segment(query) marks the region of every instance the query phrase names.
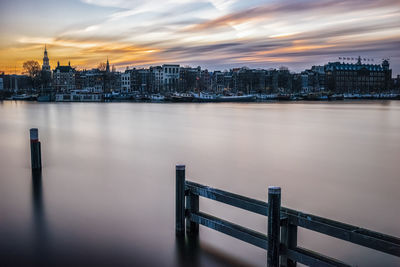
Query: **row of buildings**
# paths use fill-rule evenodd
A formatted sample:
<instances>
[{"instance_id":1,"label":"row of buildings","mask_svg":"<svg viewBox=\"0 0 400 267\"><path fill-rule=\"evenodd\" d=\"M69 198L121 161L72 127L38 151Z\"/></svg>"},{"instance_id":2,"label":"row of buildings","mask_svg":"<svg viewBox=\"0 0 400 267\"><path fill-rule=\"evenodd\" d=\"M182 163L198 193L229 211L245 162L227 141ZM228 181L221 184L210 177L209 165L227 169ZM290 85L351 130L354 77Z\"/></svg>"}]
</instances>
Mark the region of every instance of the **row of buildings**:
<instances>
[{"instance_id":1,"label":"row of buildings","mask_svg":"<svg viewBox=\"0 0 400 267\"><path fill-rule=\"evenodd\" d=\"M269 94L278 93L307 93L324 91L334 93L379 93L399 90L400 77L393 79L388 60L383 60L382 64L363 64L360 57L353 63L345 63L337 62L329 63L323 66L314 66L310 69L297 73L290 72L287 68L271 69L252 69L244 67L221 71L210 72L199 67L183 67L179 65L167 64L145 68L128 68L123 72L111 71L108 59L104 69L77 70L70 65L62 65L58 62L57 66L51 71L47 51L45 47L42 69L42 78L41 88L49 89L57 93L64 93L74 90L84 90L95 93L108 93L112 92L129 93L138 92L144 94L183 92L210 91L219 93L225 90L234 93L256 94L261 93ZM21 88L22 84L26 86L26 81L18 83L17 79L22 80L22 76L11 76L7 77L3 74L0 79L3 88L10 89Z\"/></svg>"}]
</instances>

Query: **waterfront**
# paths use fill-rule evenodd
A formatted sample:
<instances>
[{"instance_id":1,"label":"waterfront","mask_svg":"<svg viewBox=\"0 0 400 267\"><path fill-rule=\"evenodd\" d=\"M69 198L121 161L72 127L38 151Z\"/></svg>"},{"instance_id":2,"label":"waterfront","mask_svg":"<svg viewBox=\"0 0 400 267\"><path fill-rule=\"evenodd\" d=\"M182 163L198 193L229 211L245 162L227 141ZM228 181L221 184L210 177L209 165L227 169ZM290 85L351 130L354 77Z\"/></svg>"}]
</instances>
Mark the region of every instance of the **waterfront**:
<instances>
[{"instance_id":1,"label":"waterfront","mask_svg":"<svg viewBox=\"0 0 400 267\"><path fill-rule=\"evenodd\" d=\"M170 266L188 263L182 255L182 243L175 241L174 218L174 167L176 163L186 163L188 179L265 201L268 184L282 186L282 205L400 237L400 209L398 205L400 142L400 103L395 101L309 103L195 104L106 103L51 103L7 102L0 103L0 216L1 250L19 260L34 258L34 254L45 255L58 263L90 263L162 265ZM238 264L265 266L265 251L201 227L199 251L193 259L200 266ZM300 234L300 245L360 266L397 266L400 261L391 256L352 245L303 230ZM266 218L202 200L201 205L206 211L262 232L266 230ZM39 127L44 166L42 184L32 184L30 169L28 130L32 127Z\"/></svg>"}]
</instances>

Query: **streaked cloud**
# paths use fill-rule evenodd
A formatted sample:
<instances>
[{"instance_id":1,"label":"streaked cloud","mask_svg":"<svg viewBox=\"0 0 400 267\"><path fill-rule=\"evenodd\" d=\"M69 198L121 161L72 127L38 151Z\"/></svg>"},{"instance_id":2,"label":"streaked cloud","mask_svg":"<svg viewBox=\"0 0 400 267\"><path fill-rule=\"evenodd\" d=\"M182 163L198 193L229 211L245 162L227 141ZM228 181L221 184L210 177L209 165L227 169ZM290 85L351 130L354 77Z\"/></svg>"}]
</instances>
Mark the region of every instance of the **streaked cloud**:
<instances>
[{"instance_id":1,"label":"streaked cloud","mask_svg":"<svg viewBox=\"0 0 400 267\"><path fill-rule=\"evenodd\" d=\"M400 2L396 0L325 0L319 1L303 0L273 1L250 0L246 1L230 0L166 0L162 1L96 0L53 1L45 0L37 1L37 9L29 0L18 0L0 4L0 19L2 23L11 19L10 11L24 5L31 8L12 15L13 22L9 27L1 29L0 50L0 70L9 70L21 67L24 60L31 59L41 60L44 42L48 44L51 63L54 66L58 60L66 63L70 58L72 64L81 68L93 68L107 57L121 70L127 66L146 66L165 63L177 63L203 66L212 69L246 65L252 67L278 67L283 64L294 70L300 70L315 64L322 64L328 61L336 60L338 56L359 56L374 58L379 62L382 57L389 57L395 73L400 73L400 21L398 17L400 13ZM70 12L60 16L60 8ZM40 27L23 27L22 25L40 25ZM47 15L47 19L43 21L43 15Z\"/></svg>"}]
</instances>

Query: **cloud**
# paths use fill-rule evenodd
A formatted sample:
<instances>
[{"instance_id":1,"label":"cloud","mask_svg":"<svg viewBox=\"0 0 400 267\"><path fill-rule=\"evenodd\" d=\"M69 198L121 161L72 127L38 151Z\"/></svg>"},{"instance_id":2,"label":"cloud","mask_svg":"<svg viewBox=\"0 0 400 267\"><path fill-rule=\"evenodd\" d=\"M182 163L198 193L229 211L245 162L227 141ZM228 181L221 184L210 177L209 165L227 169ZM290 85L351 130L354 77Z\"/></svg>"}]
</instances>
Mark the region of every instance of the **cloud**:
<instances>
[{"instance_id":1,"label":"cloud","mask_svg":"<svg viewBox=\"0 0 400 267\"><path fill-rule=\"evenodd\" d=\"M3 65L11 65L13 61L21 61L23 56L41 60L43 43L49 43L51 60L72 58L77 65L89 68L96 65L108 56L117 66L136 65L145 66L170 62L195 65L203 65L212 68L241 65L265 67L283 63L298 69L308 67L313 64L321 64L338 56L347 54L381 58L383 54L394 59L392 65L395 71L400 72L399 51L397 47L400 40L400 2L396 0L323 0L319 1L303 0L272 1L254 0L241 1L237 0L165 0L161 1L95 0L83 0L69 4L79 5L70 9L79 10L81 4L86 10L97 9L99 13L86 12L87 16L80 16L79 21L70 19L67 15L61 20L57 17L51 17L54 12L50 9L45 11L49 16L48 20L57 22L57 30L48 33L46 26L42 26L42 32L24 31L25 27L10 25L7 34L2 35L0 42L1 69ZM14 21L19 21L17 13Z\"/></svg>"},{"instance_id":2,"label":"cloud","mask_svg":"<svg viewBox=\"0 0 400 267\"><path fill-rule=\"evenodd\" d=\"M249 8L220 17L188 28L188 30L204 30L222 27L230 26L234 24L239 24L248 21L259 20L263 20L281 15L305 13L323 12L324 13L347 12L354 9L361 10L366 10L376 8L382 8L388 6L395 6L399 7L400 3L398 1L390 0L351 0L353 1L344 0L308 1L297 1L290 0L282 2L273 2L259 6Z\"/></svg>"}]
</instances>

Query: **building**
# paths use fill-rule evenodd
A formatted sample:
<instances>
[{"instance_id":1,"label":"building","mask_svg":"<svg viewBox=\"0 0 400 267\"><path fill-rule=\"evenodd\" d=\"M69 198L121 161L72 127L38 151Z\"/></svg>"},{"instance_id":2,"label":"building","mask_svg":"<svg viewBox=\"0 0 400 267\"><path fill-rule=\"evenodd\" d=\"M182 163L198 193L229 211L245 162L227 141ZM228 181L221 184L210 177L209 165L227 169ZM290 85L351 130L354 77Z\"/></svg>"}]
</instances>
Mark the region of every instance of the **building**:
<instances>
[{"instance_id":1,"label":"building","mask_svg":"<svg viewBox=\"0 0 400 267\"><path fill-rule=\"evenodd\" d=\"M202 91L207 91L211 90L211 75L206 68L205 70L201 70L199 84L199 90Z\"/></svg>"},{"instance_id":2,"label":"building","mask_svg":"<svg viewBox=\"0 0 400 267\"><path fill-rule=\"evenodd\" d=\"M163 89L163 68L160 66L156 66L154 67L150 67L150 77L151 91L154 93L160 93Z\"/></svg>"},{"instance_id":3,"label":"building","mask_svg":"<svg viewBox=\"0 0 400 267\"><path fill-rule=\"evenodd\" d=\"M357 63L353 64L337 62L329 63L325 66L326 84L329 90L336 93L380 93L390 89L391 82L392 70L390 69L388 60L383 60L382 64L361 64L361 59L359 56Z\"/></svg>"},{"instance_id":4,"label":"building","mask_svg":"<svg viewBox=\"0 0 400 267\"><path fill-rule=\"evenodd\" d=\"M69 62L67 66L60 66L59 62L58 62L56 67L53 72L53 86L56 92L70 92L68 91L73 90L76 88L75 83L75 69L71 67L70 62Z\"/></svg>"},{"instance_id":5,"label":"building","mask_svg":"<svg viewBox=\"0 0 400 267\"><path fill-rule=\"evenodd\" d=\"M47 50L46 44L45 46L44 56L43 58L42 71L51 72L51 69L49 64L49 60Z\"/></svg>"},{"instance_id":6,"label":"building","mask_svg":"<svg viewBox=\"0 0 400 267\"><path fill-rule=\"evenodd\" d=\"M179 75L179 65L164 64L163 66L162 64L163 76L163 87L164 91L169 92L173 92L177 91L178 87Z\"/></svg>"},{"instance_id":7,"label":"building","mask_svg":"<svg viewBox=\"0 0 400 267\"><path fill-rule=\"evenodd\" d=\"M129 93L133 90L131 90L131 85L130 81L131 75L129 72L126 72L121 74L121 92L125 93Z\"/></svg>"},{"instance_id":8,"label":"building","mask_svg":"<svg viewBox=\"0 0 400 267\"><path fill-rule=\"evenodd\" d=\"M41 77L42 89L47 89L51 88L52 84L51 83L51 69L48 56L46 44L45 47L43 59L42 69L41 73Z\"/></svg>"},{"instance_id":9,"label":"building","mask_svg":"<svg viewBox=\"0 0 400 267\"><path fill-rule=\"evenodd\" d=\"M393 79L393 88L396 92L400 93L400 75L397 75L397 77Z\"/></svg>"},{"instance_id":10,"label":"building","mask_svg":"<svg viewBox=\"0 0 400 267\"><path fill-rule=\"evenodd\" d=\"M251 69L244 67L239 69L237 68L232 70L232 92L244 93L249 94L249 93L253 94L258 93L265 93L266 71L258 69Z\"/></svg>"},{"instance_id":11,"label":"building","mask_svg":"<svg viewBox=\"0 0 400 267\"><path fill-rule=\"evenodd\" d=\"M143 94L150 92L150 70L148 69L137 69L136 76L137 74L137 79L138 91L139 91Z\"/></svg>"},{"instance_id":12,"label":"building","mask_svg":"<svg viewBox=\"0 0 400 267\"><path fill-rule=\"evenodd\" d=\"M3 78L0 78L0 90L4 90L4 87Z\"/></svg>"},{"instance_id":13,"label":"building","mask_svg":"<svg viewBox=\"0 0 400 267\"><path fill-rule=\"evenodd\" d=\"M121 88L121 74L120 72L116 72L114 66L110 71L110 66L108 58L107 57L106 67L104 71L100 70L99 71L103 76L103 83L104 81L103 88L103 92L105 93L116 92L120 92Z\"/></svg>"},{"instance_id":14,"label":"building","mask_svg":"<svg viewBox=\"0 0 400 267\"><path fill-rule=\"evenodd\" d=\"M220 71L214 71L212 77L212 87L213 91L218 92L222 92L224 89L225 88L224 83L224 73Z\"/></svg>"},{"instance_id":15,"label":"building","mask_svg":"<svg viewBox=\"0 0 400 267\"><path fill-rule=\"evenodd\" d=\"M197 91L198 89L201 70L200 66L196 67L198 68L184 67L179 68L179 83L178 88L179 88L178 92L190 92Z\"/></svg>"}]
</instances>

